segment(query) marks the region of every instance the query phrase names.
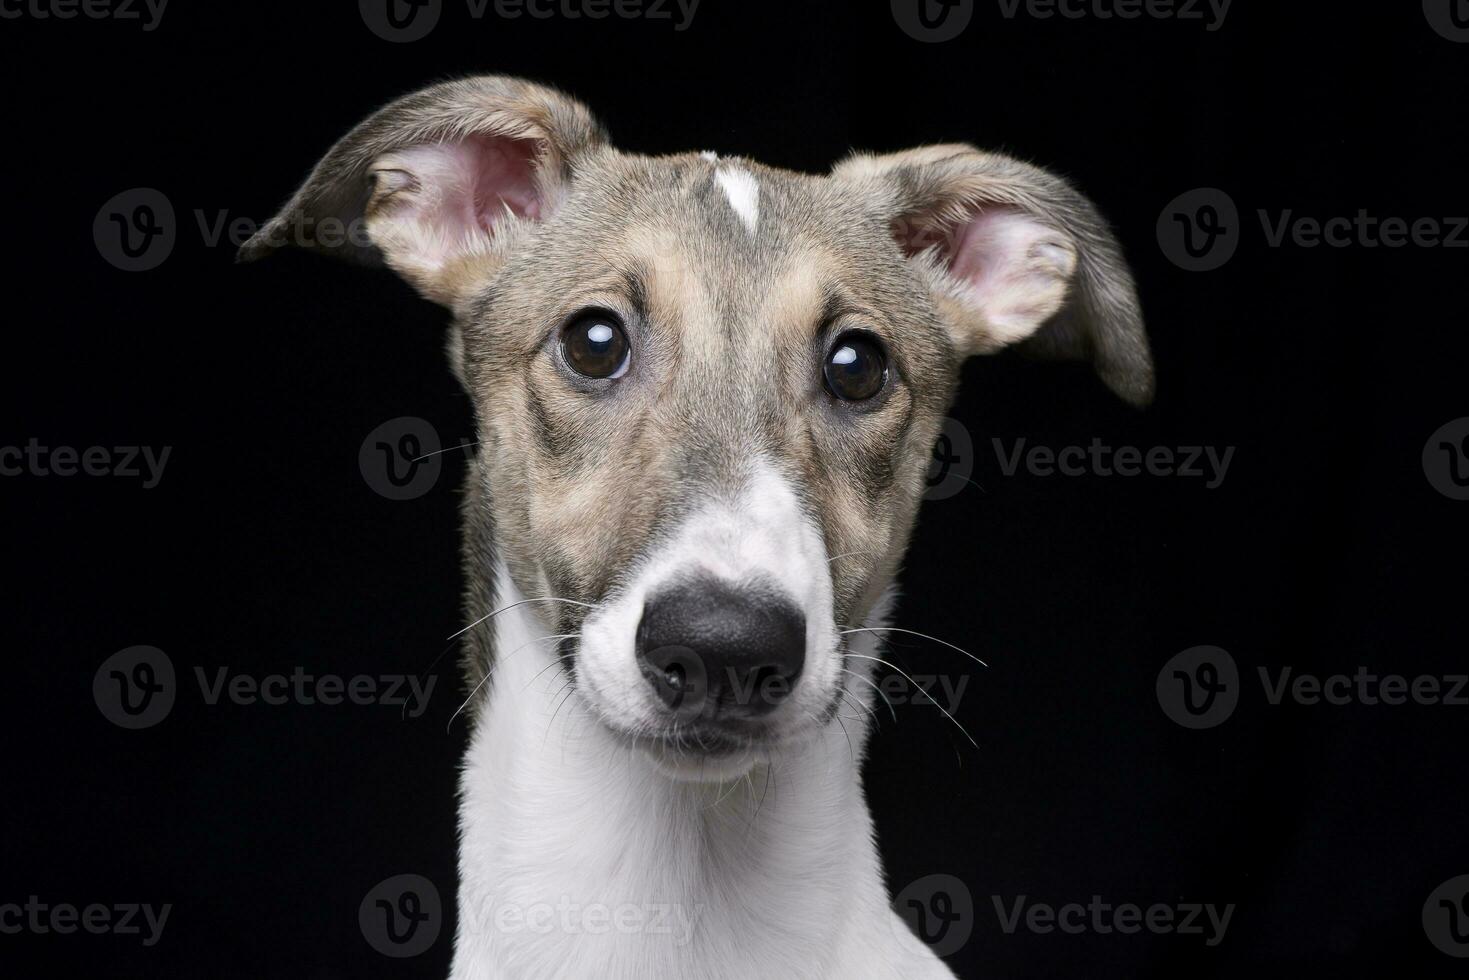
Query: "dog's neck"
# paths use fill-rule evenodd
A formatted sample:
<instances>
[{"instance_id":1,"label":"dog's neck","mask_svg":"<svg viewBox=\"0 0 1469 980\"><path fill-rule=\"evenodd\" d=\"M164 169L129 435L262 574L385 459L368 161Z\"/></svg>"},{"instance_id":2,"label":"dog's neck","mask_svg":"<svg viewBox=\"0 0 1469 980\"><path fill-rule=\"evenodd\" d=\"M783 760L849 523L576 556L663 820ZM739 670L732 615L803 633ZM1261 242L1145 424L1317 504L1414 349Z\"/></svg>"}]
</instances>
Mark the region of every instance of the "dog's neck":
<instances>
[{"instance_id":1,"label":"dog's neck","mask_svg":"<svg viewBox=\"0 0 1469 980\"><path fill-rule=\"evenodd\" d=\"M644 750L623 744L589 713L558 665L555 641L530 602L495 617L495 667L473 732L462 776L459 921L453 975L458 980L498 977L622 977L884 976L883 962L902 962L907 976L920 976L937 965L890 910L860 780L866 716L844 718L842 724L726 785L678 781L661 771ZM501 568L499 596L502 609L523 599Z\"/></svg>"}]
</instances>

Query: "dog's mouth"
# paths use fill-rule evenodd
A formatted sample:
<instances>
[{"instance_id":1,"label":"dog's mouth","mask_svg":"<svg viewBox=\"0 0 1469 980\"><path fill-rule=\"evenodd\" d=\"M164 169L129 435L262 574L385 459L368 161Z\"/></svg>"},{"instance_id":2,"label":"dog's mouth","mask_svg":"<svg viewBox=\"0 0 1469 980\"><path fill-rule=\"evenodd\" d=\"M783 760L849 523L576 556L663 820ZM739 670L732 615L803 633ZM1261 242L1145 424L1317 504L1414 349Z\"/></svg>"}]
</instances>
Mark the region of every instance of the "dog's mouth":
<instances>
[{"instance_id":1,"label":"dog's mouth","mask_svg":"<svg viewBox=\"0 0 1469 980\"><path fill-rule=\"evenodd\" d=\"M676 701L671 705L659 702L657 713L647 717L630 716L615 708L615 702L601 697L597 686L573 669L571 685L575 696L618 743L653 762L659 770L676 779L688 781L725 781L740 777L807 738L817 737L839 711L843 692L833 690L826 708L807 714L805 723L791 724L791 719L727 717L717 711L688 711ZM576 647L566 643L562 650L570 655Z\"/></svg>"},{"instance_id":2,"label":"dog's mouth","mask_svg":"<svg viewBox=\"0 0 1469 980\"><path fill-rule=\"evenodd\" d=\"M602 717L601 722L621 744L653 762L658 769L673 778L685 781L726 781L741 777L759 765L770 762L798 743L818 736L835 714L840 703L838 695L833 697L833 707L794 730L767 724L703 723L686 724L677 722L634 730Z\"/></svg>"},{"instance_id":3,"label":"dog's mouth","mask_svg":"<svg viewBox=\"0 0 1469 980\"><path fill-rule=\"evenodd\" d=\"M730 780L743 776L757 765L770 759L783 740L769 733L742 735L716 728L684 726L656 732L617 733L629 747L649 759L665 774L682 781Z\"/></svg>"}]
</instances>

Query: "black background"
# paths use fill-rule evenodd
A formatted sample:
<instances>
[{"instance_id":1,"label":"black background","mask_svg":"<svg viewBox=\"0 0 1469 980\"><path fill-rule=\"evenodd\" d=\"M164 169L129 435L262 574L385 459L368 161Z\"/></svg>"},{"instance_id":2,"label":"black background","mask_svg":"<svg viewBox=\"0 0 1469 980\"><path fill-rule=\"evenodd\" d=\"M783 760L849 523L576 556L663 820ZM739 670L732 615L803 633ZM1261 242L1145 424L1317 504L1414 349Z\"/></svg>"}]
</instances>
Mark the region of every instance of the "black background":
<instances>
[{"instance_id":1,"label":"black background","mask_svg":"<svg viewBox=\"0 0 1469 980\"><path fill-rule=\"evenodd\" d=\"M936 872L965 882L972 937L949 961L965 977L1464 976L1465 965L1430 946L1419 916L1432 889L1468 869L1464 706L1269 706L1255 671L1463 673L1465 504L1435 492L1419 460L1430 434L1465 410L1464 250L1269 247L1255 212L1417 218L1466 214L1463 97L1469 50L1431 31L1419 5L1235 4L1218 32L1198 21L1007 18L985 1L958 40L925 45L903 33L888 8L703 0L688 31L662 20L473 19L453 0L429 38L396 45L371 34L353 4L173 4L153 32L118 20L3 19L7 306L0 445L173 447L162 482L34 475L1 478L7 635L0 902L173 904L160 943L113 935L0 935L0 971L10 976L340 977L445 975L453 919L429 952L408 961L379 956L358 930L358 902L382 878L412 872L436 882L453 916L456 764L464 739L453 653L436 659L459 620L455 454L432 492L408 503L384 500L363 481L357 451L369 430L400 415L427 418L450 446L471 437L471 414L441 355L445 316L391 276L298 253L237 267L229 241L208 242L196 215L264 220L336 137L385 100L447 76L498 71L555 83L590 103L624 149L653 153L706 148L817 172L855 147L882 150L953 139L1007 150L1070 175L1109 215L1134 267L1158 361L1158 403L1141 414L1118 403L1084 368L1003 357L970 364L954 415L973 437L973 488L925 505L905 570L899 625L953 640L983 656L957 710L978 752L931 706L901 704L873 743L866 779L893 891ZM192 671L429 674L439 686L420 719L383 706L205 704ZM1033 444L1236 447L1227 479L1005 476L991 445L1023 437ZM1004 933L993 905L1033 902L1235 903L1223 943L1192 936ZM166 650L181 675L179 701L163 723L140 732L112 726L92 702L92 675L110 654L138 643ZM1167 719L1153 685L1170 656L1203 643L1230 650L1244 678L1240 707L1221 727L1190 732ZM1173 197L1199 186L1225 189L1242 213L1239 253L1217 272L1184 272L1161 251L1154 226ZM115 193L157 187L177 211L177 245L158 269L130 274L104 261L92 220ZM968 673L957 653L909 638L891 647L910 673Z\"/></svg>"}]
</instances>

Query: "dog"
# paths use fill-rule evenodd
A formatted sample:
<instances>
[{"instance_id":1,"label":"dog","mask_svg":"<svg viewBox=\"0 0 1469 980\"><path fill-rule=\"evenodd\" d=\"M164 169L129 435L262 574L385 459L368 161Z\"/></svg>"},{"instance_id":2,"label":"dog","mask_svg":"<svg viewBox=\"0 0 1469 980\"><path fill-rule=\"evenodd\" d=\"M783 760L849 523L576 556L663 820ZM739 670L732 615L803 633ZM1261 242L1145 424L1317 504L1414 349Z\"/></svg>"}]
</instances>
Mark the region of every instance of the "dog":
<instances>
[{"instance_id":1,"label":"dog","mask_svg":"<svg viewBox=\"0 0 1469 980\"><path fill-rule=\"evenodd\" d=\"M965 358L1013 347L1042 356L1091 360L1101 380L1131 404L1151 400L1154 373L1135 288L1118 244L1094 206L1063 179L1019 160L957 144L850 157L822 176L795 173L709 152L653 157L618 151L588 108L548 86L483 75L435 85L386 105L334 144L283 209L240 249L246 261L291 243L392 269L451 314L448 360L474 405L478 438L462 505L467 620L464 661L472 727L461 779L458 919L452 978L917 978L953 976L891 908L859 773L896 576L925 486L926 468Z\"/></svg>"}]
</instances>

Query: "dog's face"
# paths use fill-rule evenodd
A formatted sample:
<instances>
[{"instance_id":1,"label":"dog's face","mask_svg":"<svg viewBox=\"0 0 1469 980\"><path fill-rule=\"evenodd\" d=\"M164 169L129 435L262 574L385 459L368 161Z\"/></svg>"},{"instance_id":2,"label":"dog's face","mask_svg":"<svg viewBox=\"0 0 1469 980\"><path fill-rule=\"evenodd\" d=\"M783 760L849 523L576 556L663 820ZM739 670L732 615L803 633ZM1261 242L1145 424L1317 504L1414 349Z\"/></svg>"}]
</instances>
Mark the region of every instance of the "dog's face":
<instances>
[{"instance_id":1,"label":"dog's face","mask_svg":"<svg viewBox=\"0 0 1469 980\"><path fill-rule=\"evenodd\" d=\"M374 248L421 291L455 311L450 356L477 409L480 444L466 505L470 536L490 533L523 595L566 600L542 604L578 693L611 730L648 747L673 773L738 774L764 751L824 728L838 711L850 676L843 631L863 624L891 582L915 517L930 452L964 357L1022 341L1043 352L1094 356L1104 379L1129 400L1146 401L1152 378L1132 285L1109 233L1088 203L1058 179L1024 164L961 147L935 147L887 157L857 157L819 178L706 154L651 158L615 151L585 109L548 89L485 77L436 87L387 107L335 146L283 214L245 249L247 257L268 249L286 224L363 216ZM487 579L487 550L469 543L471 589Z\"/></svg>"}]
</instances>

